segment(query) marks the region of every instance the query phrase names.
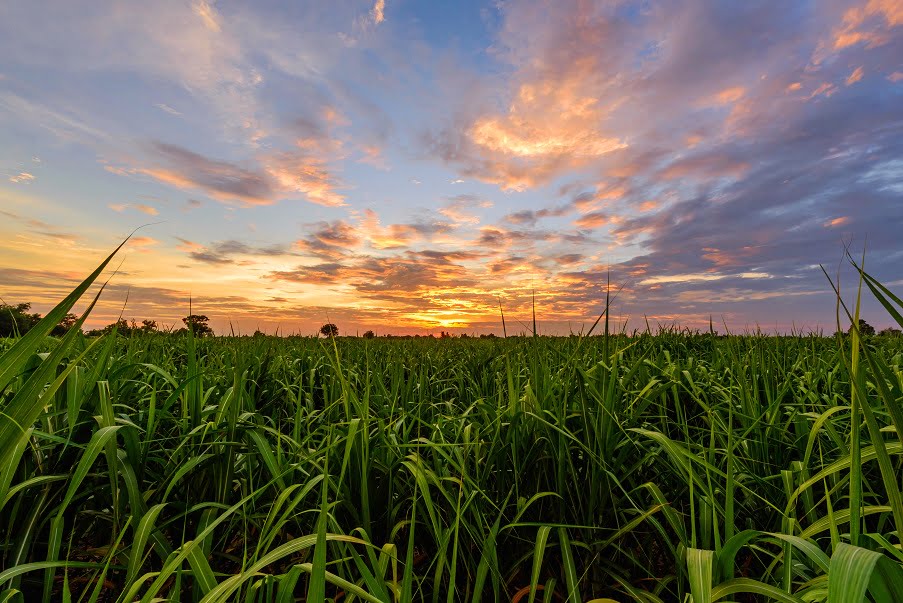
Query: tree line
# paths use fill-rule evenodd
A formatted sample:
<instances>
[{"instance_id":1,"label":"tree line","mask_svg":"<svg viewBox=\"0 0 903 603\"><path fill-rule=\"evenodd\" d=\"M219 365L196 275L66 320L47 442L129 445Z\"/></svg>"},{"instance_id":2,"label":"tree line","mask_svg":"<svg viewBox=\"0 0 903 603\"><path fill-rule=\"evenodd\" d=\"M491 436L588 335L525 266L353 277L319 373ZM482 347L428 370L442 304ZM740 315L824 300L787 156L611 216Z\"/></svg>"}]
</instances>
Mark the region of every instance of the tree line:
<instances>
[{"instance_id":1,"label":"tree line","mask_svg":"<svg viewBox=\"0 0 903 603\"><path fill-rule=\"evenodd\" d=\"M85 331L86 336L97 336L106 334L114 331L127 336L135 334L150 334L160 332L178 334L185 334L190 330L195 336L211 336L215 333L209 325L209 317L199 314L192 314L182 319L184 327L177 329L170 327L160 327L155 320L144 319L139 323L134 320L120 319L104 327ZM0 304L0 337L9 337L20 336L26 333L38 323L42 317L39 313L31 312L31 303L20 303L15 305L5 304ZM54 336L63 336L77 324L78 316L69 312L53 329L50 334Z\"/></svg>"},{"instance_id":2,"label":"tree line","mask_svg":"<svg viewBox=\"0 0 903 603\"><path fill-rule=\"evenodd\" d=\"M121 319L102 328L88 330L84 333L88 336L100 336L114 331L125 336L157 333L186 334L189 330L196 336L214 336L214 331L209 325L209 317L201 314L191 314L181 319L185 326L178 329L171 327L159 327L156 321L145 319L139 323L134 320ZM11 337L23 335L41 320L42 316L38 313L31 313L31 303L22 303L14 305L0 303L0 337ZM858 332L864 336L899 336L903 334L900 329L889 327L878 331L863 319L859 319ZM78 316L69 312L51 332L53 336L64 336L78 322ZM333 323L326 323L320 327L319 333L326 338L339 337L339 327ZM367 330L361 337L368 339L377 337L373 330ZM451 333L442 331L439 337L444 339L454 337ZM479 338L493 338L494 334L481 334ZM853 331L852 326L847 331L834 334L847 335ZM254 336L265 335L259 331L255 331ZM469 338L467 334L462 333L459 338ZM387 334L382 337L394 337ZM434 337L430 334L425 337Z\"/></svg>"}]
</instances>

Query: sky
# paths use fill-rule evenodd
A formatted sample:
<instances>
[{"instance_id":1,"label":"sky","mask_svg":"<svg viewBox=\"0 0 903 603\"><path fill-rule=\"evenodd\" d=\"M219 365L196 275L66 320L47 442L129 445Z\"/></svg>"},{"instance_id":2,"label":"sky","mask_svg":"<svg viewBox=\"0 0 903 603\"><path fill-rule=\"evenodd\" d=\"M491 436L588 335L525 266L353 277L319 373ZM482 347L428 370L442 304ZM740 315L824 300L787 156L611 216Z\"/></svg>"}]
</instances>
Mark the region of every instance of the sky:
<instances>
[{"instance_id":1,"label":"sky","mask_svg":"<svg viewBox=\"0 0 903 603\"><path fill-rule=\"evenodd\" d=\"M217 332L314 333L325 321L336 323L342 333L501 333L500 305L510 333L528 329L534 307L542 333L585 332L603 309L608 286L616 294L611 317L629 330L661 325L780 332L836 329L835 298L820 265L839 278L844 295L855 294L855 275L842 262L845 247L866 258L866 269L899 293L903 280L903 0L651 1L462 1L368 0L316 2L10 0L0 3L0 299L46 312L138 226L106 277L109 283L87 325L100 327L121 317L178 326L190 310L207 315ZM876 327L891 324L883 311L870 300L863 315Z\"/></svg>"}]
</instances>

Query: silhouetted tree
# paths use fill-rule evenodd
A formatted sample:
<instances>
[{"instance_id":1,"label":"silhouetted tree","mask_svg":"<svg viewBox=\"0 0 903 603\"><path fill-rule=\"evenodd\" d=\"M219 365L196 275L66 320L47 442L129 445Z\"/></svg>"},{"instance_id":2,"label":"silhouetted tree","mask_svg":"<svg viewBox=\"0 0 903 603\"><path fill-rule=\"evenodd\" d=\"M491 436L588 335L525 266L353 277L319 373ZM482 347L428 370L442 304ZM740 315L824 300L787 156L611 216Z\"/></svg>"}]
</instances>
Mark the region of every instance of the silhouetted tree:
<instances>
[{"instance_id":1,"label":"silhouetted tree","mask_svg":"<svg viewBox=\"0 0 903 603\"><path fill-rule=\"evenodd\" d=\"M883 329L878 333L880 336L897 337L903 335L903 331L899 329L892 327L887 328Z\"/></svg>"},{"instance_id":2,"label":"silhouetted tree","mask_svg":"<svg viewBox=\"0 0 903 603\"><path fill-rule=\"evenodd\" d=\"M859 318L858 330L859 334L863 336L868 336L875 335L876 332L874 327L869 324L863 319ZM852 325L850 326L849 333L853 333L853 329Z\"/></svg>"},{"instance_id":3,"label":"silhouetted tree","mask_svg":"<svg viewBox=\"0 0 903 603\"><path fill-rule=\"evenodd\" d=\"M144 319L140 328L140 331L144 333L153 333L157 331L158 327L156 321L147 319Z\"/></svg>"},{"instance_id":4,"label":"silhouetted tree","mask_svg":"<svg viewBox=\"0 0 903 603\"><path fill-rule=\"evenodd\" d=\"M78 319L76 315L71 313L67 313L60 322L60 323L51 330L51 335L58 336L64 335L74 326Z\"/></svg>"},{"instance_id":5,"label":"silhouetted tree","mask_svg":"<svg viewBox=\"0 0 903 603\"><path fill-rule=\"evenodd\" d=\"M212 336L214 333L212 329L208 324L209 318L205 315L192 314L182 319L183 322L190 331L197 337Z\"/></svg>"},{"instance_id":6,"label":"silhouetted tree","mask_svg":"<svg viewBox=\"0 0 903 603\"><path fill-rule=\"evenodd\" d=\"M115 328L117 334L122 335L127 337L138 331L139 328L137 324L134 320L130 322L125 319L119 319L118 321L110 324L100 329L89 330L86 335L90 337L95 337L105 335L112 332Z\"/></svg>"},{"instance_id":7,"label":"silhouetted tree","mask_svg":"<svg viewBox=\"0 0 903 603\"><path fill-rule=\"evenodd\" d=\"M363 338L367 339L371 339L375 337L375 335L374 331L370 330L368 330L363 334Z\"/></svg>"},{"instance_id":8,"label":"silhouetted tree","mask_svg":"<svg viewBox=\"0 0 903 603\"><path fill-rule=\"evenodd\" d=\"M318 332L326 337L334 337L338 336L339 331L337 326L332 323L323 324Z\"/></svg>"},{"instance_id":9,"label":"silhouetted tree","mask_svg":"<svg viewBox=\"0 0 903 603\"><path fill-rule=\"evenodd\" d=\"M20 335L25 333L33 327L41 318L40 314L34 313L29 313L31 306L28 302L15 305L0 304L0 337L10 337L18 334Z\"/></svg>"}]
</instances>

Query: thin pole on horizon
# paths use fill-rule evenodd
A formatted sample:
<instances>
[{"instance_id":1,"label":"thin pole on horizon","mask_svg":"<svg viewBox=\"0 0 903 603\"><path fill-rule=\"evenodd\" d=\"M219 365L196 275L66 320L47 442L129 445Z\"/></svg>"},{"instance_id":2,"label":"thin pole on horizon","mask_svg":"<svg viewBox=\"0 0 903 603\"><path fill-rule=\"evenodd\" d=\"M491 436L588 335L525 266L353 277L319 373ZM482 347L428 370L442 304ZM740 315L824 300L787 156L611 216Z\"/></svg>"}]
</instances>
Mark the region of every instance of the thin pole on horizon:
<instances>
[{"instance_id":1,"label":"thin pole on horizon","mask_svg":"<svg viewBox=\"0 0 903 603\"><path fill-rule=\"evenodd\" d=\"M532 291L532 319L533 333L533 337L537 337L537 323L536 319L535 298L535 287Z\"/></svg>"}]
</instances>

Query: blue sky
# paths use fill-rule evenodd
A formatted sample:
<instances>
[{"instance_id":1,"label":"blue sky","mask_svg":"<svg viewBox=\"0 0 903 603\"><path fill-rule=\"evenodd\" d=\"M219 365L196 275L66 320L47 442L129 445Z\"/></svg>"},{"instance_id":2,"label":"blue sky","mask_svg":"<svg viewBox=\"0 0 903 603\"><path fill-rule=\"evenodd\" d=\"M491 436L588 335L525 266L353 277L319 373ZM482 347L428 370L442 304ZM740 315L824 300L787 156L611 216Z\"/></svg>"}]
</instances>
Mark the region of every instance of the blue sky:
<instances>
[{"instance_id":1,"label":"blue sky","mask_svg":"<svg viewBox=\"0 0 903 603\"><path fill-rule=\"evenodd\" d=\"M601 309L608 274L620 291L614 313L631 328L651 323L707 326L710 318L733 329L834 329L834 302L819 263L835 271L846 245L867 250L867 269L899 286L903 207L903 4L896 0L724 3L692 1L638 2L445 2L383 1L304 3L187 0L158 2L6 2L0 9L0 297L9 304L27 300L44 311L134 228L141 225L90 324L105 324L121 315L175 325L191 305L210 316L216 330L312 332L328 317L346 332L499 332L498 299L512 317L529 315L534 290L544 330L560 333L590 324ZM889 324L873 303L866 307L873 325ZM851 274L845 270L842 285L851 293Z\"/></svg>"}]
</instances>

